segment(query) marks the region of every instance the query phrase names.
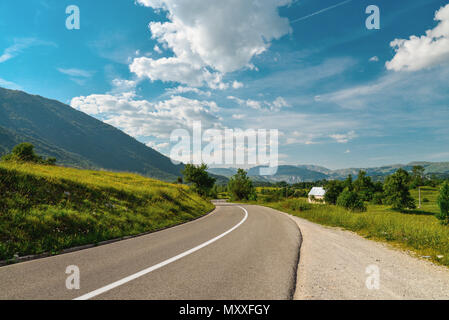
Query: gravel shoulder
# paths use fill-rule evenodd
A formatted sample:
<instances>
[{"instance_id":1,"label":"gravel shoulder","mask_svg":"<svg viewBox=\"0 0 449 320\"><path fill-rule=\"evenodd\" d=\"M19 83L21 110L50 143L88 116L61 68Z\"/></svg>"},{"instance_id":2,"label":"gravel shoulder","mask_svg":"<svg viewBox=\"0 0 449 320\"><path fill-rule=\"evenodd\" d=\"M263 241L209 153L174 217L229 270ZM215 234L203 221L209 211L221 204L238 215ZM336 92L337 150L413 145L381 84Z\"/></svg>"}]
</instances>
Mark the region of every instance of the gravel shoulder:
<instances>
[{"instance_id":1,"label":"gravel shoulder","mask_svg":"<svg viewBox=\"0 0 449 320\"><path fill-rule=\"evenodd\" d=\"M297 284L294 299L299 300L392 300L405 299L416 300L427 299L431 300L438 299L445 300L449 299L449 269L412 256L405 252L394 248L386 244L366 239L352 232L319 225L300 218L277 211L292 218L300 228L303 238L297 275ZM379 274L379 289L369 290L366 283L371 274L366 273L369 266L378 266Z\"/></svg>"}]
</instances>

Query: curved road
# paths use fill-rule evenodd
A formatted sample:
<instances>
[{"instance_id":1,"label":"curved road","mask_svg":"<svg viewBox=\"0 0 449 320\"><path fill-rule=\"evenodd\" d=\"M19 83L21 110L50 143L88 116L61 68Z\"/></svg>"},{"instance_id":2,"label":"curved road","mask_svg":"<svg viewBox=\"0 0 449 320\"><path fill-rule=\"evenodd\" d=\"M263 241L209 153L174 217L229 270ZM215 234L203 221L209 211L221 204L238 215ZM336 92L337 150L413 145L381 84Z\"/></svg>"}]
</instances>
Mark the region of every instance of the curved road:
<instances>
[{"instance_id":1,"label":"curved road","mask_svg":"<svg viewBox=\"0 0 449 320\"><path fill-rule=\"evenodd\" d=\"M89 249L0 268L0 299L189 299L193 300L208 299L291 299L294 294L301 236L297 225L288 217L277 213L270 209L252 206L241 207L236 205L218 204L216 209L212 214L195 221L156 233ZM66 289L66 268L73 265L80 269L80 290L70 290Z\"/></svg>"}]
</instances>

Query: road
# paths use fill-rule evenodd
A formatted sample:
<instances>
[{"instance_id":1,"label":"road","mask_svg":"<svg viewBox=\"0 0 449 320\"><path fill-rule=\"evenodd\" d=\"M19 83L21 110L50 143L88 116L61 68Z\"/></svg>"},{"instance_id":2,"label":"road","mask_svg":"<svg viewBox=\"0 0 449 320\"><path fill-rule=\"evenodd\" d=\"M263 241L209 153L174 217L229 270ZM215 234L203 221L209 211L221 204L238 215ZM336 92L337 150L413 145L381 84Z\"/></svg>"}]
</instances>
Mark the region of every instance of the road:
<instances>
[{"instance_id":1,"label":"road","mask_svg":"<svg viewBox=\"0 0 449 320\"><path fill-rule=\"evenodd\" d=\"M294 294L301 236L297 225L288 217L265 208L219 204L212 214L195 221L148 235L62 255L25 262L0 268L0 299L137 299L190 299L194 300L211 299L291 299ZM67 266L77 266L80 272L80 289L67 290L66 285L66 270Z\"/></svg>"}]
</instances>

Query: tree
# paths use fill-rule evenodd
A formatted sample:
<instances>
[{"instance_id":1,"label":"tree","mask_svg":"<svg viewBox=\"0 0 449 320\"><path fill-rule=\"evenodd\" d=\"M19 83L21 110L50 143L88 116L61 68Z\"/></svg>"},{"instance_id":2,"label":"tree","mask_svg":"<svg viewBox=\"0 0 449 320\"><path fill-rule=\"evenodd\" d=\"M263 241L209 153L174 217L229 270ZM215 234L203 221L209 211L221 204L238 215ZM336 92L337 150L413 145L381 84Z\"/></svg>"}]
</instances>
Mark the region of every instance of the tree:
<instances>
[{"instance_id":1,"label":"tree","mask_svg":"<svg viewBox=\"0 0 449 320\"><path fill-rule=\"evenodd\" d=\"M386 204L392 205L393 209L402 210L407 208L410 209L415 209L416 205L415 200L411 197L409 189L410 176L406 170L402 169L398 169L395 173L387 178L384 185L385 192L385 196Z\"/></svg>"},{"instance_id":2,"label":"tree","mask_svg":"<svg viewBox=\"0 0 449 320\"><path fill-rule=\"evenodd\" d=\"M331 204L335 205L339 196L344 189L344 187L343 182L335 180L333 180L328 183L325 188L326 191L324 199L327 204Z\"/></svg>"},{"instance_id":3,"label":"tree","mask_svg":"<svg viewBox=\"0 0 449 320\"><path fill-rule=\"evenodd\" d=\"M422 166L414 166L412 170L412 184L413 188L415 188L423 185L424 184L424 180L423 180L425 172L425 168Z\"/></svg>"},{"instance_id":4,"label":"tree","mask_svg":"<svg viewBox=\"0 0 449 320\"><path fill-rule=\"evenodd\" d=\"M204 197L208 196L210 191L214 185L216 180L215 178L209 176L207 172L208 168L206 164L201 164L203 165L196 166L192 164L187 164L182 172L187 183L193 183L195 191L199 194Z\"/></svg>"},{"instance_id":5,"label":"tree","mask_svg":"<svg viewBox=\"0 0 449 320\"><path fill-rule=\"evenodd\" d=\"M439 212L436 216L443 224L448 225L449 225L449 181L445 181L442 186L440 190L440 194L438 198L438 203L440 210L440 214Z\"/></svg>"},{"instance_id":6,"label":"tree","mask_svg":"<svg viewBox=\"0 0 449 320\"><path fill-rule=\"evenodd\" d=\"M37 155L34 151L34 146L30 143L22 143L17 145L12 149L11 153L4 156L2 158L3 161L31 162L35 163L53 165L57 162L56 158L49 158L46 160L40 156Z\"/></svg>"},{"instance_id":7,"label":"tree","mask_svg":"<svg viewBox=\"0 0 449 320\"><path fill-rule=\"evenodd\" d=\"M373 197L374 191L374 185L370 177L366 176L366 172L361 170L360 170L357 178L353 183L354 191L359 194L359 195L363 201L371 201Z\"/></svg>"},{"instance_id":8,"label":"tree","mask_svg":"<svg viewBox=\"0 0 449 320\"><path fill-rule=\"evenodd\" d=\"M248 176L246 171L240 168L236 175L232 176L228 184L228 191L231 197L231 200L249 200L256 199L256 194L255 189L252 182Z\"/></svg>"},{"instance_id":9,"label":"tree","mask_svg":"<svg viewBox=\"0 0 449 320\"><path fill-rule=\"evenodd\" d=\"M347 178L344 182L344 188L348 188L349 190L353 190L353 179L351 174L349 174Z\"/></svg>"},{"instance_id":10,"label":"tree","mask_svg":"<svg viewBox=\"0 0 449 320\"><path fill-rule=\"evenodd\" d=\"M349 190L351 189L345 188L341 194L339 196L337 200L337 205L345 208L354 212L363 212L367 210L366 206L365 206L363 201L355 191L354 191Z\"/></svg>"}]
</instances>

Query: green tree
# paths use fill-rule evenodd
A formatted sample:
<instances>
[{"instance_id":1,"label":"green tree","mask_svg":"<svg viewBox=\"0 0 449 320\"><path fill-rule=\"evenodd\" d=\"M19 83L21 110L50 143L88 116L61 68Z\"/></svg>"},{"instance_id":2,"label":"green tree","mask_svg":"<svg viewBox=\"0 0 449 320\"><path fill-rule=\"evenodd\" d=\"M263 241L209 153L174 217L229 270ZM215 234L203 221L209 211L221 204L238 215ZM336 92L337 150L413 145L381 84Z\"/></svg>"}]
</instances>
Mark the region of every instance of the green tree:
<instances>
[{"instance_id":1,"label":"green tree","mask_svg":"<svg viewBox=\"0 0 449 320\"><path fill-rule=\"evenodd\" d=\"M387 178L384 185L385 192L385 196L386 204L391 205L395 209L399 210L408 209L415 209L416 205L415 200L411 197L409 189L409 185L411 177L406 170L402 169L398 169L395 173Z\"/></svg>"},{"instance_id":2,"label":"green tree","mask_svg":"<svg viewBox=\"0 0 449 320\"><path fill-rule=\"evenodd\" d=\"M374 189L374 185L370 177L367 176L365 171L360 170L357 178L353 183L353 187L355 192L360 196L363 201L370 201L373 199Z\"/></svg>"},{"instance_id":3,"label":"green tree","mask_svg":"<svg viewBox=\"0 0 449 320\"><path fill-rule=\"evenodd\" d=\"M351 174L350 173L344 182L344 188L346 188L350 190L353 190L353 179Z\"/></svg>"},{"instance_id":4,"label":"green tree","mask_svg":"<svg viewBox=\"0 0 449 320\"><path fill-rule=\"evenodd\" d=\"M257 196L256 195L255 189L252 182L248 176L246 171L242 169L239 169L236 175L230 178L228 185L228 191L231 197L231 200L237 200L235 201L244 200L255 200Z\"/></svg>"},{"instance_id":5,"label":"green tree","mask_svg":"<svg viewBox=\"0 0 449 320\"><path fill-rule=\"evenodd\" d=\"M4 161L30 162L36 163L52 165L56 164L56 158L49 158L46 160L36 154L34 150L34 146L30 143L22 143L17 145L12 149L11 153L2 157L3 162Z\"/></svg>"},{"instance_id":6,"label":"green tree","mask_svg":"<svg viewBox=\"0 0 449 320\"><path fill-rule=\"evenodd\" d=\"M366 206L365 206L363 201L355 191L354 191L349 190L351 189L345 188L341 194L339 196L337 200L337 205L345 208L354 212L363 212L367 210Z\"/></svg>"},{"instance_id":7,"label":"green tree","mask_svg":"<svg viewBox=\"0 0 449 320\"><path fill-rule=\"evenodd\" d=\"M325 188L326 192L324 199L327 204L331 204L335 205L339 196L342 192L344 188L343 182L336 180L332 180L334 181L329 181Z\"/></svg>"},{"instance_id":8,"label":"green tree","mask_svg":"<svg viewBox=\"0 0 449 320\"><path fill-rule=\"evenodd\" d=\"M441 212L436 215L439 220L441 220L442 224L449 225L449 182L445 181L442 186L440 190L440 194L438 198L438 204Z\"/></svg>"},{"instance_id":9,"label":"green tree","mask_svg":"<svg viewBox=\"0 0 449 320\"><path fill-rule=\"evenodd\" d=\"M212 177L211 178L207 172L208 168L206 164L201 164L203 165L196 166L192 164L187 164L182 172L184 176L184 180L188 183L192 183L196 192L204 197L208 196L215 183L216 179Z\"/></svg>"},{"instance_id":10,"label":"green tree","mask_svg":"<svg viewBox=\"0 0 449 320\"><path fill-rule=\"evenodd\" d=\"M414 166L412 169L412 187L414 188L425 185L424 184L424 180L425 168L422 166Z\"/></svg>"}]
</instances>

